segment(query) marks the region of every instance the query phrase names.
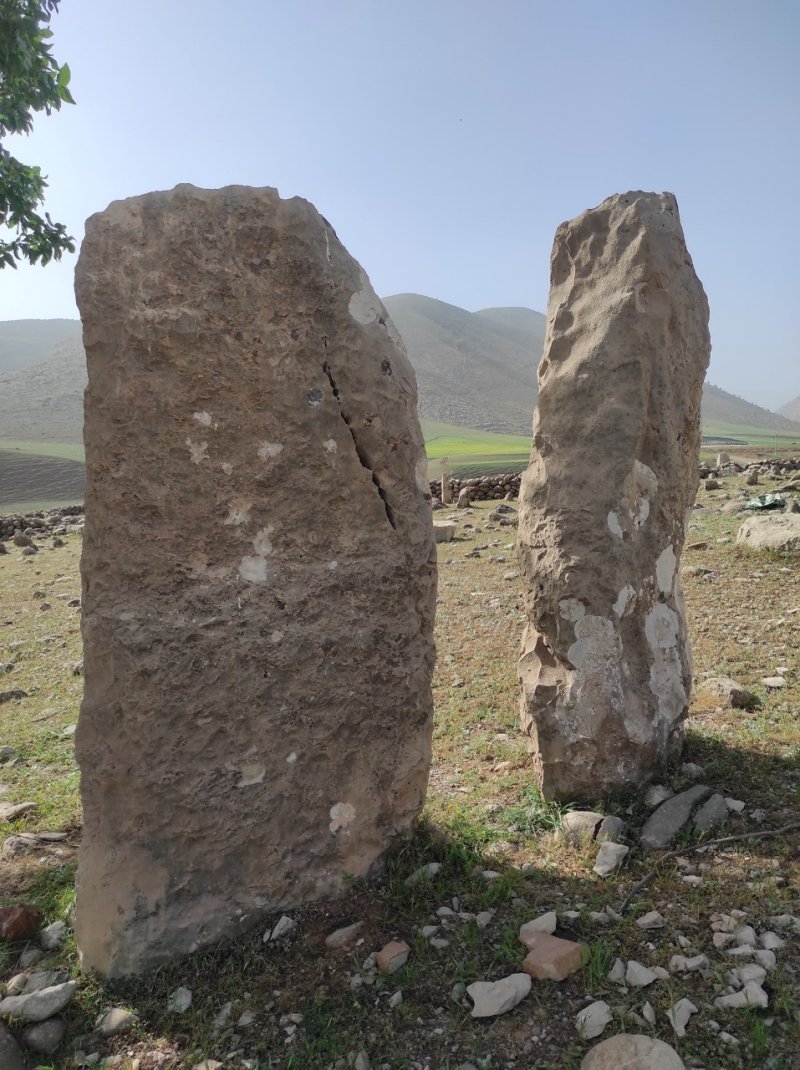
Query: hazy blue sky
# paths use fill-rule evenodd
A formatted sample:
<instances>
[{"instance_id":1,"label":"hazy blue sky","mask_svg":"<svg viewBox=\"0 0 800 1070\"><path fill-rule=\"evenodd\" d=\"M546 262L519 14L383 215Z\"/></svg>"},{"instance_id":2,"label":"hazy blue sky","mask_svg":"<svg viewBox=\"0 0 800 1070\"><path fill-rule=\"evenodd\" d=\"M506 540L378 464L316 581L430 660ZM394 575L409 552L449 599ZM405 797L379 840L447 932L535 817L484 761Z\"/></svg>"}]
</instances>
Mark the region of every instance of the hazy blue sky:
<instances>
[{"instance_id":1,"label":"hazy blue sky","mask_svg":"<svg viewBox=\"0 0 800 1070\"><path fill-rule=\"evenodd\" d=\"M800 394L800 3L793 0L236 0L65 0L53 23L56 57L72 66L75 106L36 120L33 135L10 146L24 161L40 164L51 182L47 208L80 239L85 217L116 199L188 181L209 188L232 183L276 186L283 196L302 195L315 203L366 269L380 295L414 291L472 309L502 304L546 308L550 248L555 227L614 192L635 189L675 191L689 247L711 302L714 352L710 380L765 406L777 407ZM0 272L0 318L74 316L71 257L58 266Z\"/></svg>"}]
</instances>

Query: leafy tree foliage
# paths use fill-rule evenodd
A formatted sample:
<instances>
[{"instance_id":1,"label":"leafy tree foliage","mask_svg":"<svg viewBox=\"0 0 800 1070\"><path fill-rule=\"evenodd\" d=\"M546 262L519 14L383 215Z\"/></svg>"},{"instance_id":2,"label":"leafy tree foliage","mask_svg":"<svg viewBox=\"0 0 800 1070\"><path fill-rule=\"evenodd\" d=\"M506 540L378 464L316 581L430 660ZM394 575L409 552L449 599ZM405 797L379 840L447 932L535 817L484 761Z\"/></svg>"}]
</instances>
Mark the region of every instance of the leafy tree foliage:
<instances>
[{"instance_id":1,"label":"leafy tree foliage","mask_svg":"<svg viewBox=\"0 0 800 1070\"><path fill-rule=\"evenodd\" d=\"M0 0L0 140L11 134L30 133L33 112L58 110L63 102L75 103L69 91L70 71L67 64L59 65L50 52L50 19L61 0ZM39 214L47 184L39 167L24 164L18 160L0 143L0 267L16 267L16 262L24 258L31 263L47 264L52 258L59 259L64 251L74 251L74 242L63 225L52 221L48 213Z\"/></svg>"}]
</instances>

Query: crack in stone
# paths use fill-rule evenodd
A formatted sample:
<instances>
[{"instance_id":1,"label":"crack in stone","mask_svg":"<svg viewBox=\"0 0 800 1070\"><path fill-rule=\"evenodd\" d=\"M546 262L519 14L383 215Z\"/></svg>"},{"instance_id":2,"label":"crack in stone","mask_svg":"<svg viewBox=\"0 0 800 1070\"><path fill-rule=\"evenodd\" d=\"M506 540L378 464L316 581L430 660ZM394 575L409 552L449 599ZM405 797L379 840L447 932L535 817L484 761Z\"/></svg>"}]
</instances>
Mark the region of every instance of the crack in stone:
<instances>
[{"instance_id":1,"label":"crack in stone","mask_svg":"<svg viewBox=\"0 0 800 1070\"><path fill-rule=\"evenodd\" d=\"M372 481L375 486L382 501L388 521L391 527L396 530L397 526L393 509L390 504L386 493L377 475L370 465L369 460L359 441L348 417L344 411L339 391L333 376L329 362L324 360L322 369L330 384L334 396L339 406L340 415L351 436L357 457L361 465L370 475ZM323 340L327 351L327 339Z\"/></svg>"}]
</instances>

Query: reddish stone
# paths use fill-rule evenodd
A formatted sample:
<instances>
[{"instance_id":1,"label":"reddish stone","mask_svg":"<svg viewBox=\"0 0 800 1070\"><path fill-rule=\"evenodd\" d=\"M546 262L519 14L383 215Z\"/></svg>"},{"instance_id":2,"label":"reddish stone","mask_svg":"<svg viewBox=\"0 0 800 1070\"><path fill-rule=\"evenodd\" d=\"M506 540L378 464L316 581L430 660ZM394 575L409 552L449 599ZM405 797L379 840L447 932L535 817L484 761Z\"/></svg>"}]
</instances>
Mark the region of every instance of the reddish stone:
<instances>
[{"instance_id":1,"label":"reddish stone","mask_svg":"<svg viewBox=\"0 0 800 1070\"><path fill-rule=\"evenodd\" d=\"M538 979L560 981L576 971L580 968L584 944L564 940L543 932L540 933L531 933L526 941L531 950L522 963L522 967L525 972Z\"/></svg>"},{"instance_id":2,"label":"reddish stone","mask_svg":"<svg viewBox=\"0 0 800 1070\"><path fill-rule=\"evenodd\" d=\"M41 926L42 914L36 907L30 904L22 904L20 905L0 908L0 939L11 941L19 941L31 939L37 934Z\"/></svg>"},{"instance_id":3,"label":"reddish stone","mask_svg":"<svg viewBox=\"0 0 800 1070\"><path fill-rule=\"evenodd\" d=\"M375 956L375 960L380 971L384 973L394 973L405 965L411 950L408 944L403 941L391 941L380 950Z\"/></svg>"}]
</instances>

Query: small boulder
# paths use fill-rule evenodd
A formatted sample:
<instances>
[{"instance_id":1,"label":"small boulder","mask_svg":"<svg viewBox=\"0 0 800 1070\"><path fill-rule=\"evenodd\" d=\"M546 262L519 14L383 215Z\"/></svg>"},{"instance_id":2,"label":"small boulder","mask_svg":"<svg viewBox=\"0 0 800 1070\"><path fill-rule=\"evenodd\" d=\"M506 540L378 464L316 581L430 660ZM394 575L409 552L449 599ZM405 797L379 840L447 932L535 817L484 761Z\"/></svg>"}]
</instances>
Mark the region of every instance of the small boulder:
<instances>
[{"instance_id":1,"label":"small boulder","mask_svg":"<svg viewBox=\"0 0 800 1070\"><path fill-rule=\"evenodd\" d=\"M110 1009L100 1016L96 1024L97 1030L102 1037L107 1038L113 1037L128 1031L135 1024L135 1017L133 1013L123 1007L116 1007Z\"/></svg>"},{"instance_id":2,"label":"small boulder","mask_svg":"<svg viewBox=\"0 0 800 1070\"><path fill-rule=\"evenodd\" d=\"M703 682L698 689L698 695L706 694L714 698L722 705L742 709L747 709L758 702L757 696L736 681L728 677L713 677Z\"/></svg>"},{"instance_id":3,"label":"small boulder","mask_svg":"<svg viewBox=\"0 0 800 1070\"><path fill-rule=\"evenodd\" d=\"M448 521L434 521L433 526L436 543L451 542L456 532L456 523Z\"/></svg>"},{"instance_id":4,"label":"small boulder","mask_svg":"<svg viewBox=\"0 0 800 1070\"><path fill-rule=\"evenodd\" d=\"M726 823L729 817L729 810L722 795L716 793L700 806L694 817L694 827L698 832L711 831L719 828Z\"/></svg>"},{"instance_id":5,"label":"small boulder","mask_svg":"<svg viewBox=\"0 0 800 1070\"><path fill-rule=\"evenodd\" d=\"M64 1037L65 1029L65 1021L59 1017L53 1017L36 1024L30 1025L23 1030L21 1036L24 1044L32 1050L45 1055L49 1055L56 1051ZM5 1066L0 1057L0 1066Z\"/></svg>"},{"instance_id":6,"label":"small boulder","mask_svg":"<svg viewBox=\"0 0 800 1070\"><path fill-rule=\"evenodd\" d=\"M526 973L516 973L494 982L475 982L467 986L466 992L473 1001L472 1018L492 1017L506 1013L514 1008L529 994L531 987L531 977Z\"/></svg>"},{"instance_id":7,"label":"small boulder","mask_svg":"<svg viewBox=\"0 0 800 1070\"><path fill-rule=\"evenodd\" d=\"M580 1070L641 1070L685 1070L685 1065L673 1048L661 1040L643 1035L633 1034L618 1034L600 1043L589 1051L581 1063Z\"/></svg>"},{"instance_id":8,"label":"small boulder","mask_svg":"<svg viewBox=\"0 0 800 1070\"><path fill-rule=\"evenodd\" d=\"M583 944L561 939L546 933L531 933L528 938L529 952L523 962L523 970L536 979L560 981L580 969L584 948Z\"/></svg>"},{"instance_id":9,"label":"small boulder","mask_svg":"<svg viewBox=\"0 0 800 1070\"><path fill-rule=\"evenodd\" d=\"M359 921L350 925L338 928L327 936L325 940L325 944L328 949L335 950L341 950L351 945L358 936L363 928L363 921Z\"/></svg>"},{"instance_id":10,"label":"small boulder","mask_svg":"<svg viewBox=\"0 0 800 1070\"><path fill-rule=\"evenodd\" d=\"M38 908L30 904L22 904L20 905L0 908L0 939L12 942L32 939L40 929L42 919L42 915Z\"/></svg>"},{"instance_id":11,"label":"small boulder","mask_svg":"<svg viewBox=\"0 0 800 1070\"><path fill-rule=\"evenodd\" d=\"M27 1070L26 1061L19 1046L12 1033L4 1023L0 1021L0 1066L5 1070Z\"/></svg>"},{"instance_id":12,"label":"small boulder","mask_svg":"<svg viewBox=\"0 0 800 1070\"><path fill-rule=\"evenodd\" d=\"M661 804L650 816L642 829L641 842L646 849L667 849L672 843L675 837L688 821L694 808L712 794L712 788L701 784L671 797Z\"/></svg>"},{"instance_id":13,"label":"small boulder","mask_svg":"<svg viewBox=\"0 0 800 1070\"><path fill-rule=\"evenodd\" d=\"M604 1001L596 1001L580 1011L576 1017L576 1028L581 1038L585 1040L593 1039L601 1034L612 1019L611 1007Z\"/></svg>"},{"instance_id":14,"label":"small boulder","mask_svg":"<svg viewBox=\"0 0 800 1070\"><path fill-rule=\"evenodd\" d=\"M563 824L567 837L575 846L579 846L584 842L594 839L598 827L604 819L604 815L591 811L569 811L564 815Z\"/></svg>"},{"instance_id":15,"label":"small boulder","mask_svg":"<svg viewBox=\"0 0 800 1070\"><path fill-rule=\"evenodd\" d=\"M21 1018L29 1022L39 1022L58 1014L73 998L78 984L74 981L70 981L29 993L6 998L0 1001L0 1014Z\"/></svg>"},{"instance_id":16,"label":"small boulder","mask_svg":"<svg viewBox=\"0 0 800 1070\"><path fill-rule=\"evenodd\" d=\"M396 972L404 966L409 957L411 949L405 941L391 941L382 948L375 956L375 961L379 970L383 973L392 974Z\"/></svg>"},{"instance_id":17,"label":"small boulder","mask_svg":"<svg viewBox=\"0 0 800 1070\"><path fill-rule=\"evenodd\" d=\"M602 877L607 877L614 873L619 867L629 851L628 846L608 841L602 844L594 864L593 871Z\"/></svg>"},{"instance_id":18,"label":"small boulder","mask_svg":"<svg viewBox=\"0 0 800 1070\"><path fill-rule=\"evenodd\" d=\"M520 927L519 934L519 939L528 948L532 947L535 942L536 935L543 932L549 934L554 933L557 927L557 916L554 911L550 911L531 921Z\"/></svg>"},{"instance_id":19,"label":"small boulder","mask_svg":"<svg viewBox=\"0 0 800 1070\"><path fill-rule=\"evenodd\" d=\"M744 521L737 532L736 543L754 551L769 550L779 553L790 553L800 551L800 514L794 513L772 514L768 516L753 516Z\"/></svg>"}]
</instances>

